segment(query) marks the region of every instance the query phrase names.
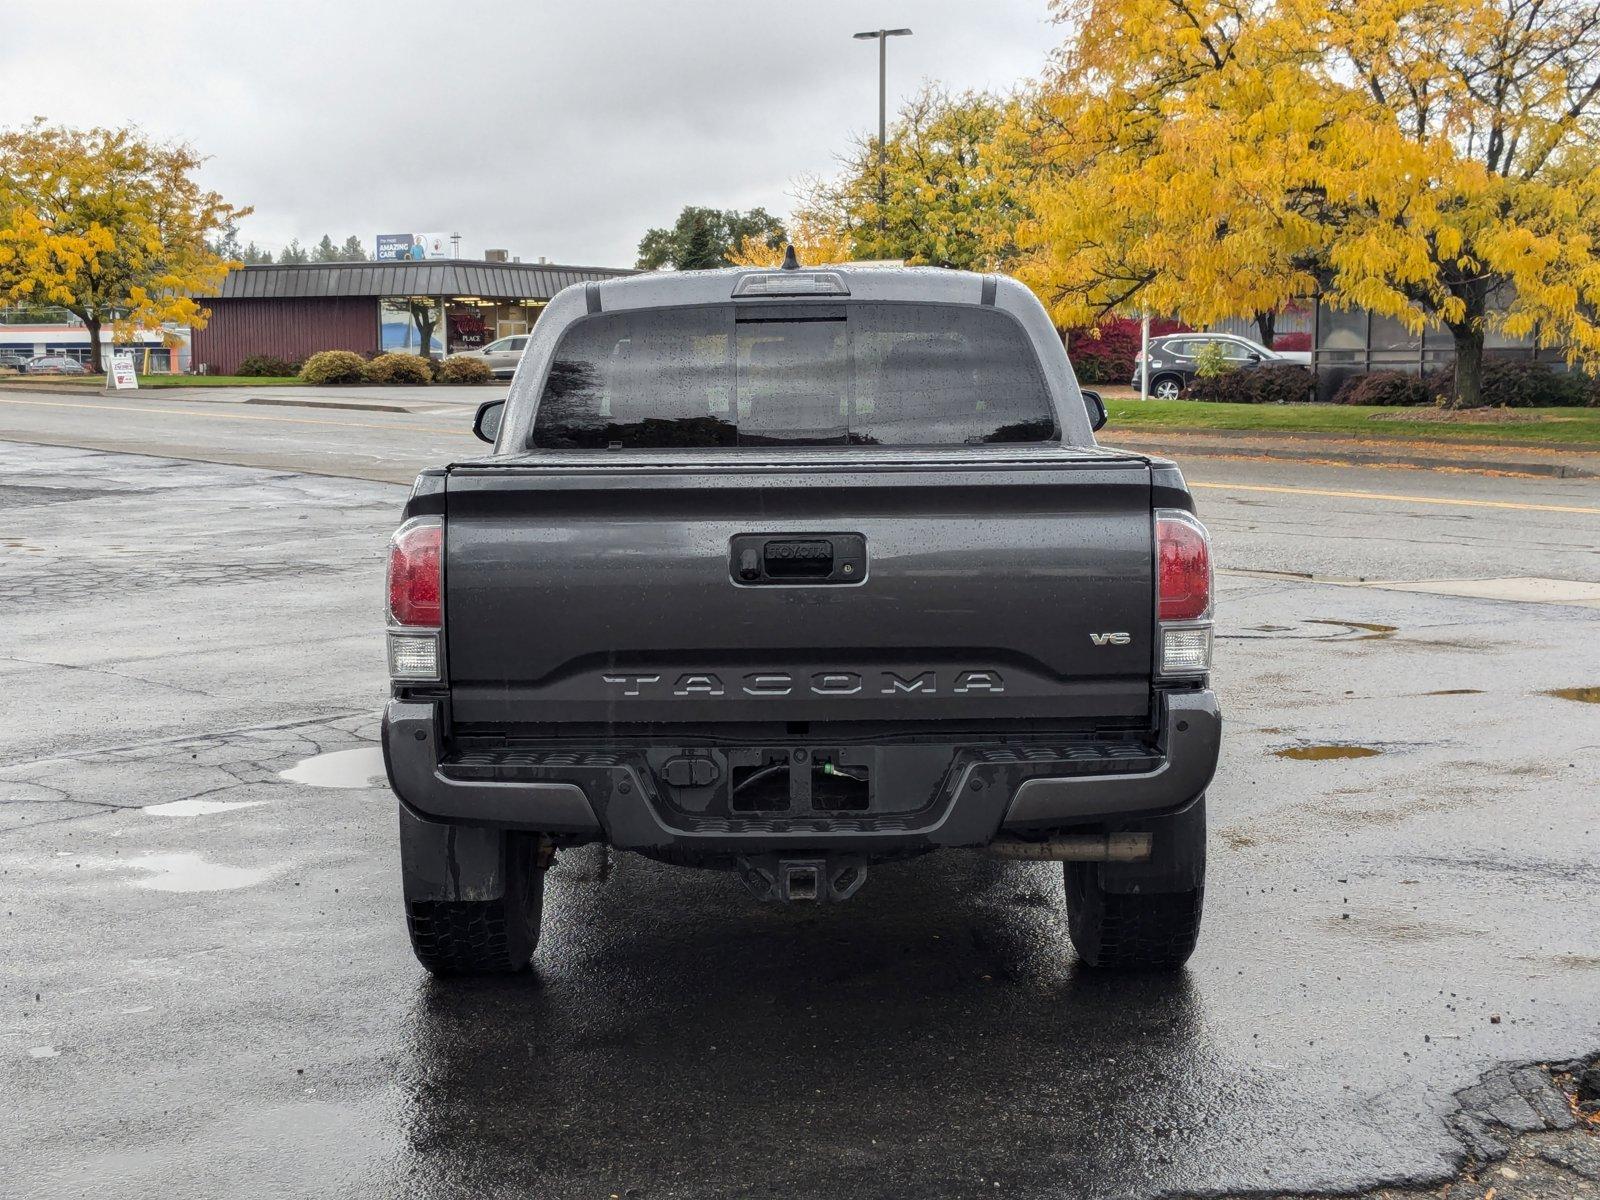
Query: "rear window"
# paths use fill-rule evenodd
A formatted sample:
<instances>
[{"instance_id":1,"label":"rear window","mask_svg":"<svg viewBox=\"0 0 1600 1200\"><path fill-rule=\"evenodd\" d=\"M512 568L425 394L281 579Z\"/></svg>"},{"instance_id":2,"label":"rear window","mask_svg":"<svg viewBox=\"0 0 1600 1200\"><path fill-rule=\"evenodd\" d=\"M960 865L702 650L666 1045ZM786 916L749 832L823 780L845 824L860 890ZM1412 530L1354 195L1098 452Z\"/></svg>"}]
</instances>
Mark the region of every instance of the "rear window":
<instances>
[{"instance_id":1,"label":"rear window","mask_svg":"<svg viewBox=\"0 0 1600 1200\"><path fill-rule=\"evenodd\" d=\"M812 303L702 306L602 314L576 322L559 343L537 408L531 443L546 449L671 448L838 444L924 446L1057 441L1053 411L1035 353L1015 321L993 308L926 304Z\"/></svg>"}]
</instances>

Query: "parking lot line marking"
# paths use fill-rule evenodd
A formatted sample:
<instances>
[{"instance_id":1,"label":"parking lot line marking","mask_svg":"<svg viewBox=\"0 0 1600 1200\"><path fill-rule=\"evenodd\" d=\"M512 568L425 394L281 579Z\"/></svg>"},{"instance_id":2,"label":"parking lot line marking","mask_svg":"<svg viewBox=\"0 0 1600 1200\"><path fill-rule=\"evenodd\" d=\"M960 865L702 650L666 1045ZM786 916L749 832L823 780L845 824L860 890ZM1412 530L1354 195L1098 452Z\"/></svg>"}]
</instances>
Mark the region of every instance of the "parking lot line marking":
<instances>
[{"instance_id":1,"label":"parking lot line marking","mask_svg":"<svg viewBox=\"0 0 1600 1200\"><path fill-rule=\"evenodd\" d=\"M368 429L387 429L434 433L449 433L467 430L464 423L459 429L454 428L398 423L370 423L283 416L270 413L225 413L209 412L193 408L171 409L125 404L118 405L53 401L38 401L0 396L0 403L37 407L97 410L191 416L228 420L250 420L332 427Z\"/></svg>"},{"instance_id":2,"label":"parking lot line marking","mask_svg":"<svg viewBox=\"0 0 1600 1200\"><path fill-rule=\"evenodd\" d=\"M1442 506L1457 506L1519 511L1549 512L1588 515L1600 515L1600 507L1570 506L1534 503L1420 496L1347 490L1323 489L1268 485L1229 484L1189 481L1189 487L1208 489L1354 499Z\"/></svg>"}]
</instances>

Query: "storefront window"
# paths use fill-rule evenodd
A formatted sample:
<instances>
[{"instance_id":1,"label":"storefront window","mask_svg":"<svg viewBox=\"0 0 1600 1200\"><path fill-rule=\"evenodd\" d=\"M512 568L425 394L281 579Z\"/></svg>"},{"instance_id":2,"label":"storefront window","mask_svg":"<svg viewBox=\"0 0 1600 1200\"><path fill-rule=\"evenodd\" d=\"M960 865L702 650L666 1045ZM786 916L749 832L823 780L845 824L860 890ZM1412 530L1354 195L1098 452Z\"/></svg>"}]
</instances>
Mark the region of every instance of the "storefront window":
<instances>
[{"instance_id":1,"label":"storefront window","mask_svg":"<svg viewBox=\"0 0 1600 1200\"><path fill-rule=\"evenodd\" d=\"M477 305L453 303L447 312L447 349L450 354L479 349L493 340L492 328L486 319L485 309Z\"/></svg>"},{"instance_id":2,"label":"storefront window","mask_svg":"<svg viewBox=\"0 0 1600 1200\"><path fill-rule=\"evenodd\" d=\"M445 332L438 298L403 297L380 300L381 348L384 352L394 351L421 354L426 340L433 354L442 356L445 352Z\"/></svg>"},{"instance_id":3,"label":"storefront window","mask_svg":"<svg viewBox=\"0 0 1600 1200\"><path fill-rule=\"evenodd\" d=\"M529 333L547 303L537 300L498 300L473 297L459 297L446 299L445 328L449 355L478 349L502 338Z\"/></svg>"}]
</instances>

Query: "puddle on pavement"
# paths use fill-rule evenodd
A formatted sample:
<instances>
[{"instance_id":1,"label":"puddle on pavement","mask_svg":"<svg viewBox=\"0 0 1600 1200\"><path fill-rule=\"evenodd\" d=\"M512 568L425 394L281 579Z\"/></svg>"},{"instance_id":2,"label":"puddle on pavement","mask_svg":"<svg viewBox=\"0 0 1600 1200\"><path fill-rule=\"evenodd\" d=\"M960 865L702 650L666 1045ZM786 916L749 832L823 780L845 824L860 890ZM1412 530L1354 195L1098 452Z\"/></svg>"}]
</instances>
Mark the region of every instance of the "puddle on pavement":
<instances>
[{"instance_id":1,"label":"puddle on pavement","mask_svg":"<svg viewBox=\"0 0 1600 1200\"><path fill-rule=\"evenodd\" d=\"M1377 623L1325 618L1304 619L1296 625L1264 624L1247 627L1241 630L1219 632L1216 636L1225 640L1284 640L1293 639L1327 641L1386 640L1398 633L1398 626Z\"/></svg>"},{"instance_id":2,"label":"puddle on pavement","mask_svg":"<svg viewBox=\"0 0 1600 1200\"><path fill-rule=\"evenodd\" d=\"M1600 704L1600 687L1592 686L1588 687L1574 687L1548 690L1545 694L1554 697L1577 702Z\"/></svg>"},{"instance_id":3,"label":"puddle on pavement","mask_svg":"<svg viewBox=\"0 0 1600 1200\"><path fill-rule=\"evenodd\" d=\"M1345 744L1325 744L1320 745L1288 747L1274 751L1276 756L1301 761L1316 761L1366 758L1381 755L1383 751L1375 747Z\"/></svg>"},{"instance_id":4,"label":"puddle on pavement","mask_svg":"<svg viewBox=\"0 0 1600 1200\"><path fill-rule=\"evenodd\" d=\"M119 862L115 865L150 873L148 877L133 881L137 887L167 892L190 893L232 890L252 886L265 881L282 868L276 866L261 868L232 867L209 862L192 852L148 855Z\"/></svg>"},{"instance_id":5,"label":"puddle on pavement","mask_svg":"<svg viewBox=\"0 0 1600 1200\"><path fill-rule=\"evenodd\" d=\"M260 806L262 801L235 802L213 801L201 799L184 799L180 800L145 806L142 810L146 815L170 817L192 817Z\"/></svg>"},{"instance_id":6,"label":"puddle on pavement","mask_svg":"<svg viewBox=\"0 0 1600 1200\"><path fill-rule=\"evenodd\" d=\"M280 773L280 778L287 781L321 787L338 788L369 788L387 786L387 780L381 748L373 746L321 754L302 760L293 767Z\"/></svg>"}]
</instances>

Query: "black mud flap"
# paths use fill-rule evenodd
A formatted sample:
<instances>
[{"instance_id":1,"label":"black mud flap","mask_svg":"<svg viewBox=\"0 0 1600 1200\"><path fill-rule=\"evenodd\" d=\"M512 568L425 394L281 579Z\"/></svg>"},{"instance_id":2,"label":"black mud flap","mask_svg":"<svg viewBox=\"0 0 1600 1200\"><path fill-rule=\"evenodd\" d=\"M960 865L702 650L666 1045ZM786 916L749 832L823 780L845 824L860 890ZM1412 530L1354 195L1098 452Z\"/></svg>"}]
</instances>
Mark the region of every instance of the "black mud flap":
<instances>
[{"instance_id":1,"label":"black mud flap","mask_svg":"<svg viewBox=\"0 0 1600 1200\"><path fill-rule=\"evenodd\" d=\"M1190 891L1204 886L1206 867L1206 802L1203 793L1182 809L1170 814L1118 824L1115 832L1149 832L1152 836L1150 859L1142 862L1110 862L1095 864L1105 891L1116 893L1170 893Z\"/></svg>"},{"instance_id":2,"label":"black mud flap","mask_svg":"<svg viewBox=\"0 0 1600 1200\"><path fill-rule=\"evenodd\" d=\"M465 826L427 820L403 803L398 804L403 889L406 901L489 901L501 898L506 892L508 873L508 842L511 835L499 829Z\"/></svg>"}]
</instances>

